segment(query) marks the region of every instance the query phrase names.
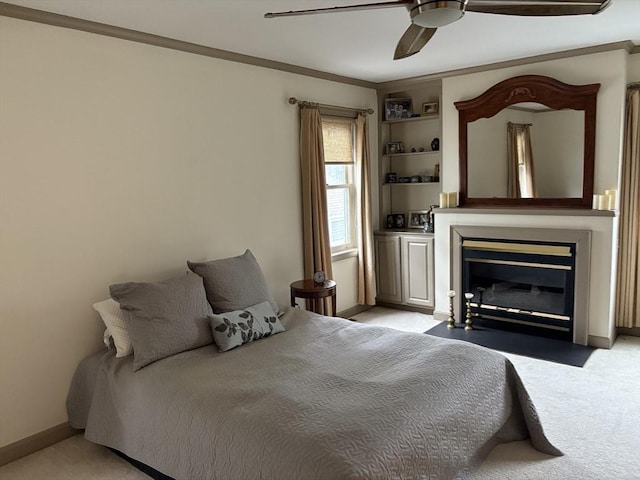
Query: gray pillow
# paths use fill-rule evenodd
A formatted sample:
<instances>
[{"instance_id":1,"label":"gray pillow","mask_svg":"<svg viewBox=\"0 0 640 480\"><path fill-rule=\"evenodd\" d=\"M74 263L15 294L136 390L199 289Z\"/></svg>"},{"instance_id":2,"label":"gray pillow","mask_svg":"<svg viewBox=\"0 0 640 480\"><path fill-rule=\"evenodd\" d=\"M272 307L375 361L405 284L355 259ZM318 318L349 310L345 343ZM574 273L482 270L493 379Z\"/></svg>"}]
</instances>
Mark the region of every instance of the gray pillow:
<instances>
[{"instance_id":1,"label":"gray pillow","mask_svg":"<svg viewBox=\"0 0 640 480\"><path fill-rule=\"evenodd\" d=\"M241 310L265 301L269 302L275 313L279 314L279 307L269 292L264 275L257 261L251 251L247 249L244 254L240 256L199 263L187 261L189 269L204 278L204 284L208 300L215 314L232 311Z\"/></svg>"},{"instance_id":2,"label":"gray pillow","mask_svg":"<svg viewBox=\"0 0 640 480\"><path fill-rule=\"evenodd\" d=\"M210 315L209 317L215 342L218 347L219 351L226 351L241 345L285 331L284 327L276 315L269 302L266 301L243 310L228 312L218 315Z\"/></svg>"},{"instance_id":3,"label":"gray pillow","mask_svg":"<svg viewBox=\"0 0 640 480\"><path fill-rule=\"evenodd\" d=\"M207 316L213 312L207 301L202 278L189 272L185 275L156 283L142 283L132 282L110 285L110 296L119 303L129 325L134 354L133 370L137 370L157 360L188 350L200 347L212 343L213 339Z\"/></svg>"}]
</instances>

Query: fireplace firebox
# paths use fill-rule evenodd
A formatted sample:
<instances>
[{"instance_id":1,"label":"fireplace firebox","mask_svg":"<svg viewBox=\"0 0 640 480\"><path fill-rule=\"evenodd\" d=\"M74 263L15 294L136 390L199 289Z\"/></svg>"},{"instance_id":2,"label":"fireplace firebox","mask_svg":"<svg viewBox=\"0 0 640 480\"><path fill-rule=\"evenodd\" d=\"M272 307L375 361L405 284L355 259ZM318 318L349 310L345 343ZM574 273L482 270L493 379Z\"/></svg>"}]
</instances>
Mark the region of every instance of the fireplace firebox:
<instances>
[{"instance_id":1,"label":"fireplace firebox","mask_svg":"<svg viewBox=\"0 0 640 480\"><path fill-rule=\"evenodd\" d=\"M583 345L588 345L589 315L589 293L591 234L589 230L545 228L525 228L497 226L451 225L451 289L457 293L454 311L457 320L466 318L466 308L465 293L472 293L470 311L474 325L495 329L509 330L566 340Z\"/></svg>"},{"instance_id":2,"label":"fireplace firebox","mask_svg":"<svg viewBox=\"0 0 640 480\"><path fill-rule=\"evenodd\" d=\"M498 328L573 341L573 333L575 262L575 245L555 242L524 242L512 240L498 240L482 238L465 238L462 243L462 285L464 291L473 293L470 308L474 323L493 328Z\"/></svg>"}]
</instances>

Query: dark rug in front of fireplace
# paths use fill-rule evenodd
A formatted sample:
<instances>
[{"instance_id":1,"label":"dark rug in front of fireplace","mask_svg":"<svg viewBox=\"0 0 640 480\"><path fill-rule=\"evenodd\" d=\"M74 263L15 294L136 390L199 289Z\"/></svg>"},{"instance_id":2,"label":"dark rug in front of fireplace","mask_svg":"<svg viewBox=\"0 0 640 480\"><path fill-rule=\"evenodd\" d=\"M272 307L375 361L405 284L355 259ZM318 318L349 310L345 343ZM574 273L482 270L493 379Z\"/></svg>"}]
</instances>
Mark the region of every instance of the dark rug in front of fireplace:
<instances>
[{"instance_id":1,"label":"dark rug in front of fireplace","mask_svg":"<svg viewBox=\"0 0 640 480\"><path fill-rule=\"evenodd\" d=\"M424 333L438 337L466 341L492 349L549 361L582 368L595 348L581 345L566 341L514 332L483 327L474 327L472 331L467 331L462 327L458 326L454 329L447 329L447 322L442 322Z\"/></svg>"}]
</instances>

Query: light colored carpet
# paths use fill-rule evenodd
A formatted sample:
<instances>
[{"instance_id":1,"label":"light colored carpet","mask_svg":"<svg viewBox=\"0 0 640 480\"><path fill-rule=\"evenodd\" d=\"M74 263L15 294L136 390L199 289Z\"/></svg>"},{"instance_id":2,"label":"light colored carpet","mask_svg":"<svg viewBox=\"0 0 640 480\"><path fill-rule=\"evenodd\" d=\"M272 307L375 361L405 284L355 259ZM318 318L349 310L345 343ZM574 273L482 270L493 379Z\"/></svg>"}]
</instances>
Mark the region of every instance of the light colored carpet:
<instances>
[{"instance_id":1,"label":"light colored carpet","mask_svg":"<svg viewBox=\"0 0 640 480\"><path fill-rule=\"evenodd\" d=\"M77 435L52 446L6 465L0 468L0 479L5 480L147 480L151 478L134 467L106 448L86 441L81 435Z\"/></svg>"},{"instance_id":2,"label":"light colored carpet","mask_svg":"<svg viewBox=\"0 0 640 480\"><path fill-rule=\"evenodd\" d=\"M620 336L611 350L596 350L582 369L505 353L516 366L536 405L546 432L551 441L565 453L565 457L549 457L536 451L525 441L501 445L494 449L477 473L476 480L607 480L640 480L640 337ZM149 478L106 449L92 444L78 435L48 448L0 468L0 480L73 480L148 480ZM423 332L438 323L429 315L377 307L354 317L357 321L415 332Z\"/></svg>"},{"instance_id":3,"label":"light colored carpet","mask_svg":"<svg viewBox=\"0 0 640 480\"><path fill-rule=\"evenodd\" d=\"M421 333L439 324L439 321L434 320L432 316L414 312L380 307L375 307L369 310L353 316L352 319L362 323L392 328L405 331Z\"/></svg>"},{"instance_id":4,"label":"light colored carpet","mask_svg":"<svg viewBox=\"0 0 640 480\"><path fill-rule=\"evenodd\" d=\"M626 480L640 479L640 337L620 336L611 350L599 349L592 354L583 369L505 353L514 363L536 406L546 433L551 442L565 453L565 457L549 458L535 451L525 442L500 445L493 450L478 472L477 480L535 479Z\"/></svg>"}]
</instances>

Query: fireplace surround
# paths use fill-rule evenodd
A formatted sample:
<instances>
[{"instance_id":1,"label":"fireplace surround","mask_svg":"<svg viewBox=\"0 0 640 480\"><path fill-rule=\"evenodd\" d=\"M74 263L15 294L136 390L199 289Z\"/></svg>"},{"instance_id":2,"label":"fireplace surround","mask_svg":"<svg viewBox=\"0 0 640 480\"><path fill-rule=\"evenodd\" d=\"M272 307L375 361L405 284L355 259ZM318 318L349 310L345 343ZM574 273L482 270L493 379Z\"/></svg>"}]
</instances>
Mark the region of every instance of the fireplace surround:
<instances>
[{"instance_id":1,"label":"fireplace surround","mask_svg":"<svg viewBox=\"0 0 640 480\"><path fill-rule=\"evenodd\" d=\"M584 346L588 344L589 308L589 273L591 242L591 232L587 230L544 228L524 228L456 225L451 227L451 261L452 287L457 294L458 312L464 312L464 292L474 293L471 305L474 321L479 321L488 326L565 339Z\"/></svg>"}]
</instances>

